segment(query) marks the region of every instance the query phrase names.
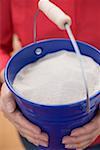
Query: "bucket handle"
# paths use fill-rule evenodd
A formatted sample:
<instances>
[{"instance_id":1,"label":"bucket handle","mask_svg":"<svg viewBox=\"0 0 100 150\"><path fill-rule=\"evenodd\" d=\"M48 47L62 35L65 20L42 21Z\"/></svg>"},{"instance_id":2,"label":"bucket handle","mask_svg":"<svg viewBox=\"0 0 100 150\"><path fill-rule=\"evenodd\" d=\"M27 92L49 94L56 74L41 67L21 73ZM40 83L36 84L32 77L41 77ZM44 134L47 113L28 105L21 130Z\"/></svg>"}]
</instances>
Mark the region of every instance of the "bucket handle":
<instances>
[{"instance_id":1,"label":"bucket handle","mask_svg":"<svg viewBox=\"0 0 100 150\"><path fill-rule=\"evenodd\" d=\"M79 59L82 70L83 77L86 90L86 94L87 100L86 98L87 106L87 111L89 114L90 110L90 102L88 89L86 80L84 72L83 66L81 62L80 53L80 52L78 49L79 52L77 52L78 58ZM35 14L34 17L34 27L33 31L34 39L34 44L36 42L37 32L37 18L39 13L39 9L37 9ZM74 44L76 44L75 47L77 46L77 50L78 48L78 47L76 43ZM55 6L54 5L54 7L55 7ZM67 20L68 20L68 19L67 18ZM72 33L72 35L73 35L73 34ZM74 37L73 36L73 38L74 38ZM75 42L75 39L74 40ZM72 41L72 43L73 43L73 42Z\"/></svg>"}]
</instances>

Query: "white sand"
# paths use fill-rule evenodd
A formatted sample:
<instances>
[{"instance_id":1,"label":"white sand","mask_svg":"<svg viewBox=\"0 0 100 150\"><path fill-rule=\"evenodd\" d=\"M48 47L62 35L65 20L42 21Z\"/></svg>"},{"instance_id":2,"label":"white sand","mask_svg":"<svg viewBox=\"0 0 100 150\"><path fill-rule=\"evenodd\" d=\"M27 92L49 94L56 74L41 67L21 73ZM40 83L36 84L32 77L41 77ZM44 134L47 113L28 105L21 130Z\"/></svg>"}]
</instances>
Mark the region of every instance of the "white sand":
<instances>
[{"instance_id":1,"label":"white sand","mask_svg":"<svg viewBox=\"0 0 100 150\"><path fill-rule=\"evenodd\" d=\"M73 103L79 101L84 98L86 97L85 88L84 89L84 84L80 68L80 65L75 53L71 52L63 51L51 54L48 55L34 63L28 65L21 70L17 75L14 81L13 85L16 91L21 95L26 98L30 101L41 104L50 105L56 105ZM99 90L100 90L100 68L98 64L93 61L90 57L82 56L87 81L89 89L89 95L92 95Z\"/></svg>"}]
</instances>

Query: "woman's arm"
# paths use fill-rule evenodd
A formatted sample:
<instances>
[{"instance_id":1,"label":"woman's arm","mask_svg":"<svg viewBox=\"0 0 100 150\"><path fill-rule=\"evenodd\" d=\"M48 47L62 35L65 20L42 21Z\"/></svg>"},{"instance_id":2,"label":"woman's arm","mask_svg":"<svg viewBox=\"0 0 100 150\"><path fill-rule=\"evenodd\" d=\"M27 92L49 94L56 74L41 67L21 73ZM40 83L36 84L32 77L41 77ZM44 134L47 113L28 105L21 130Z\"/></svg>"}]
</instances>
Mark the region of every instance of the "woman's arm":
<instances>
[{"instance_id":1,"label":"woman's arm","mask_svg":"<svg viewBox=\"0 0 100 150\"><path fill-rule=\"evenodd\" d=\"M92 144L100 134L100 110L98 110L98 112L93 120L88 123L82 127L75 129L72 131L70 136L67 136L63 137L62 143L66 145L64 146L69 149L73 149L82 150L86 148Z\"/></svg>"}]
</instances>

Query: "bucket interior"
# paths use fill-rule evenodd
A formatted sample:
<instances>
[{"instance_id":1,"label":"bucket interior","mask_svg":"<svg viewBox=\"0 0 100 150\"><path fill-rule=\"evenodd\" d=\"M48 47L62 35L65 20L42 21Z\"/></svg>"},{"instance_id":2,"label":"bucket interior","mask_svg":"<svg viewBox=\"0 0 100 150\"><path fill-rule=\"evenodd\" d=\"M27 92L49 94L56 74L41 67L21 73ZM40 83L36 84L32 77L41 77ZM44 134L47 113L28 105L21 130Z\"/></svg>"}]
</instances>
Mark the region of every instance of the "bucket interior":
<instances>
[{"instance_id":1,"label":"bucket interior","mask_svg":"<svg viewBox=\"0 0 100 150\"><path fill-rule=\"evenodd\" d=\"M22 50L18 52L12 57L8 63L6 68L5 71L5 79L8 86L12 92L16 95L16 91L14 89L12 85L15 77L20 70L21 69L25 66L31 63L35 62L39 59L40 59L46 55L52 53L54 53L58 51L65 50L71 52L75 52L72 45L70 40L62 39L52 39L50 40L42 41L29 45L26 47L22 48ZM79 42L77 42L80 49L81 54L84 55L91 57L94 61L100 65L100 52L94 47L85 43L81 42L77 41ZM100 92L97 92L94 96L98 95ZM17 93L17 96L21 96L19 95ZM79 100L82 101L84 100Z\"/></svg>"}]
</instances>

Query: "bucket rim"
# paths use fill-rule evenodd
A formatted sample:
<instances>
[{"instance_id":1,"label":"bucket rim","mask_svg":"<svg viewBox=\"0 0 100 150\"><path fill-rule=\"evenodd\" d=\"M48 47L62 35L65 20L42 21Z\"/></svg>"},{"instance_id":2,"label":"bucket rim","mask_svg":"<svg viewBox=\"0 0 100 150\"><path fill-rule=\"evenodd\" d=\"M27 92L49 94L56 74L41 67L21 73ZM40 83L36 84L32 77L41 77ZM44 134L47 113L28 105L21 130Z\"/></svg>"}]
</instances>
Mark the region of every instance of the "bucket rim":
<instances>
[{"instance_id":1,"label":"bucket rim","mask_svg":"<svg viewBox=\"0 0 100 150\"><path fill-rule=\"evenodd\" d=\"M34 43L29 44L26 46L21 48L20 51L16 52L9 60L5 68L4 73L4 77L6 84L10 90L14 95L20 99L22 100L20 101L24 101L28 103L32 103L30 104L40 107L38 106L43 107L50 107L48 108L52 107L56 108L54 107L66 107L66 106L68 107L78 105L81 103L86 103L86 98L79 100L78 101L73 103L64 104L56 105L58 104L54 105L48 105L32 102L31 100L27 99L20 94L15 90L11 84L8 79L8 69L10 65L11 62L14 58L15 57L25 49L31 46L42 42L43 44L43 42L56 41L67 41L72 42L68 39L62 38L53 38L49 39L37 41ZM100 54L100 51L95 47L85 42L84 42L77 40L76 39L77 43L82 44L91 48L95 50ZM100 95L100 91L98 91L96 92L88 98L90 98L90 100L91 100Z\"/></svg>"}]
</instances>

